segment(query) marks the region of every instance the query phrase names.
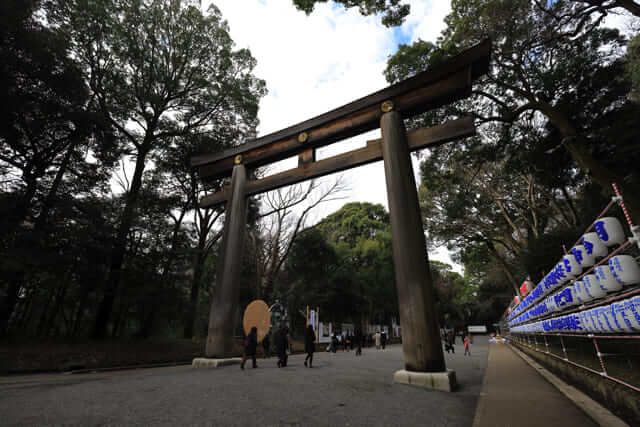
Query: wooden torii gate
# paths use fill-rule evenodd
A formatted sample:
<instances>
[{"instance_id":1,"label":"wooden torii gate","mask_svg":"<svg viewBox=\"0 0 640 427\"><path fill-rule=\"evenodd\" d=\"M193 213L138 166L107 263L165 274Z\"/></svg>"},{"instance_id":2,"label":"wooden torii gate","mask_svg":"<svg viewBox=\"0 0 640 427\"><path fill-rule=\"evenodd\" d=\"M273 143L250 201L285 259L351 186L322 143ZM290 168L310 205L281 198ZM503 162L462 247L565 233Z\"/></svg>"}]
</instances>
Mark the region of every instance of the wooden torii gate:
<instances>
[{"instance_id":1,"label":"wooden torii gate","mask_svg":"<svg viewBox=\"0 0 640 427\"><path fill-rule=\"evenodd\" d=\"M471 118L462 118L432 127L405 132L404 119L470 96L473 81L488 71L491 45L488 39L454 57L413 77L306 121L221 152L196 156L191 159L191 166L196 168L202 180L209 181L231 176L231 183L219 191L200 200L200 207L211 207L226 202L226 213L214 294L212 299L205 353L207 357L224 358L232 356L233 324L239 296L237 282L240 273L247 211L247 197L253 195L380 160L384 162L392 235L392 246L406 371L396 372L396 381L412 383L429 382L438 389L431 376L421 377L416 373L445 373L446 369L440 339L438 322L432 298L432 286L414 176L409 152L474 135L475 127ZM315 149L374 129L380 125L382 138L366 142L366 147L325 159L316 161ZM295 155L299 156L298 167L260 179L247 180L247 169L254 169Z\"/></svg>"}]
</instances>

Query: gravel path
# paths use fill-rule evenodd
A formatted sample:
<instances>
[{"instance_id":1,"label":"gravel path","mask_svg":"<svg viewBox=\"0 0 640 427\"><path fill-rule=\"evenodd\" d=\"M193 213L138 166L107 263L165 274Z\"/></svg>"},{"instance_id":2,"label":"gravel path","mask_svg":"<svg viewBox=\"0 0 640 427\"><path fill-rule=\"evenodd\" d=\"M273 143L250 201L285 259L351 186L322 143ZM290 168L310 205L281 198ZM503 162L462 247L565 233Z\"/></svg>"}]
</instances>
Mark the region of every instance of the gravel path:
<instances>
[{"instance_id":1,"label":"gravel path","mask_svg":"<svg viewBox=\"0 0 640 427\"><path fill-rule=\"evenodd\" d=\"M479 336L472 348L473 356L462 357L462 345L456 345L458 353L447 356L447 366L456 370L460 389L454 393L437 392L392 383L393 371L403 368L401 346L392 346L383 351L365 349L362 357L355 357L354 352L316 353L313 370L302 365L304 356L290 356L288 368L278 369L274 358L258 361L259 368L241 371L237 365L216 369L196 369L186 366L74 375L56 374L0 377L0 425L181 425L340 426L380 425L393 426L471 426L487 360L487 340Z\"/></svg>"}]
</instances>

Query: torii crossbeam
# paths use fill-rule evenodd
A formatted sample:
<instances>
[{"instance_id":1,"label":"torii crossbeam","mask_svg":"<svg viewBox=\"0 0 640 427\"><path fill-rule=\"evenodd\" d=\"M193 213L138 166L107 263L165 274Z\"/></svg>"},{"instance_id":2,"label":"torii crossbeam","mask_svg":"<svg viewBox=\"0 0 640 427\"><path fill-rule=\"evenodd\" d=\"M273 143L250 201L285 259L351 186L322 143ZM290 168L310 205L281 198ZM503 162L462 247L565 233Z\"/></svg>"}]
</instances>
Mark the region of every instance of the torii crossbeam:
<instances>
[{"instance_id":1,"label":"torii crossbeam","mask_svg":"<svg viewBox=\"0 0 640 427\"><path fill-rule=\"evenodd\" d=\"M402 120L470 96L473 81L488 71L491 46L490 40L485 40L454 57L413 77L306 121L221 152L192 157L191 164L205 182L231 176L231 183L219 191L200 200L201 207L210 207L226 202L226 215L214 295L212 299L205 353L207 357L225 358L231 356L234 316L238 302L237 279L239 275L248 196L260 193L379 160L384 161L392 234L392 245L406 370L396 372L395 380L450 390L455 380L446 372L435 309L432 298L432 286L414 176L409 152L474 135L473 119L467 117L407 133ZM382 139L369 141L365 147L319 161L315 160L315 149L364 133L377 127L382 129ZM295 155L299 157L299 167L256 180L247 180L247 168L254 169Z\"/></svg>"}]
</instances>

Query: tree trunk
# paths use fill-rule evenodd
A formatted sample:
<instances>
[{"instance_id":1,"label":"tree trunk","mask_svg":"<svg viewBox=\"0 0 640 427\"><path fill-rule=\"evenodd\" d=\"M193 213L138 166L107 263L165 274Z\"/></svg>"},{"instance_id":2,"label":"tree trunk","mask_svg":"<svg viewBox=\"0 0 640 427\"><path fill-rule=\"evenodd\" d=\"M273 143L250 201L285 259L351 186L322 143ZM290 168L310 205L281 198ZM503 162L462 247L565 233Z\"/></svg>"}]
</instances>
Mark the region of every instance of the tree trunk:
<instances>
[{"instance_id":1,"label":"tree trunk","mask_svg":"<svg viewBox=\"0 0 640 427\"><path fill-rule=\"evenodd\" d=\"M502 258L492 242L490 241L485 241L486 245L496 261L499 263L508 280L512 285L516 296L519 296L519 289L517 283L518 283L508 267L508 266L504 259Z\"/></svg>"},{"instance_id":2,"label":"tree trunk","mask_svg":"<svg viewBox=\"0 0 640 427\"><path fill-rule=\"evenodd\" d=\"M9 221L7 232L7 236L9 236L8 249L14 251L19 251L21 247L24 243L24 239L16 234L21 222L27 217L32 201L35 196L37 189L37 182L35 178L26 178L27 185L24 196L16 208L17 213ZM19 268L9 274L9 282L7 292L6 302L3 310L0 311L0 336L4 336L8 331L11 318L18 302L19 291L25 282L25 271Z\"/></svg>"},{"instance_id":3,"label":"tree trunk","mask_svg":"<svg viewBox=\"0 0 640 427\"><path fill-rule=\"evenodd\" d=\"M53 308L43 331L42 336L48 336L52 326L55 325L56 319L60 310L63 306L67 291L69 281L67 276L58 290ZM65 329L69 329L66 326Z\"/></svg>"},{"instance_id":4,"label":"tree trunk","mask_svg":"<svg viewBox=\"0 0 640 427\"><path fill-rule=\"evenodd\" d=\"M566 187L562 185L561 190L565 198L566 203L572 215L573 220L573 224L571 225L575 226L579 224L580 220L578 217L577 211L570 196Z\"/></svg>"},{"instance_id":5,"label":"tree trunk","mask_svg":"<svg viewBox=\"0 0 640 427\"><path fill-rule=\"evenodd\" d=\"M163 283L167 283L173 262L176 254L178 243L178 238L182 222L186 213L188 205L183 207L179 216L174 225L172 233L171 246L163 266L160 282ZM152 302L149 313L144 317L139 330L138 335L143 338L147 338L151 335L154 326L157 309L157 303Z\"/></svg>"},{"instance_id":6,"label":"tree trunk","mask_svg":"<svg viewBox=\"0 0 640 427\"><path fill-rule=\"evenodd\" d=\"M615 182L624 187L625 180L623 176L619 175L611 170L603 164L590 153L585 145L588 141L586 137L581 137L576 129L565 114L548 104L541 107L541 112L546 115L551 123L560 131L563 136L563 143L573 159L584 172L589 174L594 181L601 186L604 191L611 192L611 183ZM640 218L640 197L630 192L624 193L625 203L631 212L632 217L636 218Z\"/></svg>"},{"instance_id":7,"label":"tree trunk","mask_svg":"<svg viewBox=\"0 0 640 427\"><path fill-rule=\"evenodd\" d=\"M115 241L111 253L111 263L104 289L104 295L99 305L92 335L93 338L102 339L107 335L107 329L111 316L114 303L120 283L122 268L125 256L127 241L127 237L135 216L135 211L140 189L142 185L142 177L145 167L145 163L147 151L140 149L137 159L134 173L130 188L126 196L126 200L125 207L121 216L120 223Z\"/></svg>"},{"instance_id":8,"label":"tree trunk","mask_svg":"<svg viewBox=\"0 0 640 427\"><path fill-rule=\"evenodd\" d=\"M622 187L625 204L630 211L633 218L640 219L640 198L632 192L624 192L624 178L607 168L589 153L579 141L575 139L565 143L568 151L581 168L588 172L592 179L597 183L607 192L611 192L611 184L615 182Z\"/></svg>"},{"instance_id":9,"label":"tree trunk","mask_svg":"<svg viewBox=\"0 0 640 427\"><path fill-rule=\"evenodd\" d=\"M36 336L42 336L45 334L45 330L48 318L49 308L56 297L57 292L56 292L52 291L47 293L44 304L42 305L40 315L36 329Z\"/></svg>"},{"instance_id":10,"label":"tree trunk","mask_svg":"<svg viewBox=\"0 0 640 427\"><path fill-rule=\"evenodd\" d=\"M640 4L637 3L633 0L618 0L617 2L620 6L628 11L637 17L640 17Z\"/></svg>"},{"instance_id":11,"label":"tree trunk","mask_svg":"<svg viewBox=\"0 0 640 427\"><path fill-rule=\"evenodd\" d=\"M195 258L193 275L191 285L190 296L189 303L185 312L184 319L184 338L189 339L193 337L194 329L194 323L196 315L200 284L202 279L206 257L206 235L203 231L207 228L204 226L199 238L198 245Z\"/></svg>"},{"instance_id":12,"label":"tree trunk","mask_svg":"<svg viewBox=\"0 0 640 427\"><path fill-rule=\"evenodd\" d=\"M72 319L72 326L70 332L70 336L75 337L78 333L79 327L84 316L85 311L88 298L90 291L91 284L86 280L81 281L80 293L76 309Z\"/></svg>"},{"instance_id":13,"label":"tree trunk","mask_svg":"<svg viewBox=\"0 0 640 427\"><path fill-rule=\"evenodd\" d=\"M42 208L35 224L35 230L39 231L42 227L47 219L50 210L54 203L57 192L68 166L70 160L77 143L77 137L74 137L67 150L45 199L43 202Z\"/></svg>"}]
</instances>

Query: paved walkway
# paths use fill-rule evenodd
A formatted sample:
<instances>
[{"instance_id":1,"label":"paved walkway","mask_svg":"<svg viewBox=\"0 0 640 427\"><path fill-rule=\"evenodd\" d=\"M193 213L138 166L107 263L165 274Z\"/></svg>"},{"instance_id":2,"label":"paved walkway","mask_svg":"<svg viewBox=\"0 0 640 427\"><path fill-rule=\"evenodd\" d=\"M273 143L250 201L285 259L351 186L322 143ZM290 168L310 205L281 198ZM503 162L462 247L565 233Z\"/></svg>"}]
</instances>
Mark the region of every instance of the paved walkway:
<instances>
[{"instance_id":1,"label":"paved walkway","mask_svg":"<svg viewBox=\"0 0 640 427\"><path fill-rule=\"evenodd\" d=\"M313 370L303 367L303 356L291 356L288 368L277 369L275 359L259 360L259 368L242 371L236 366L213 369L196 369L186 366L71 375L55 374L0 377L0 425L134 425L313 426L485 426L588 427L594 425L586 416L505 345L487 344L486 338L478 337L472 347L472 357L462 356L462 345L456 345L457 354L446 354L447 366L456 370L460 388L456 393L438 392L392 383L392 373L403 367L401 346L392 346L383 351L365 349L363 357L355 357L354 352L317 353Z\"/></svg>"},{"instance_id":2,"label":"paved walkway","mask_svg":"<svg viewBox=\"0 0 640 427\"><path fill-rule=\"evenodd\" d=\"M571 427L583 427L598 426L591 419L535 370L527 364L505 344L491 344L488 359L488 365L473 427L500 427L504 426L525 427L550 427L554 426Z\"/></svg>"},{"instance_id":3,"label":"paved walkway","mask_svg":"<svg viewBox=\"0 0 640 427\"><path fill-rule=\"evenodd\" d=\"M345 426L468 426L472 424L487 358L487 345L479 341L472 347L473 357L463 357L461 344L456 345L457 353L446 357L448 366L456 370L461 387L457 393L444 393L391 383L394 371L403 367L401 346L392 346L383 351L365 349L362 357L355 357L354 352L317 353L313 370L303 367L303 356L291 356L288 368L277 369L275 359L259 360L259 368L241 371L237 365L216 369L193 369L187 366L77 375L39 375L15 377L0 377L0 425L50 425L54 424L93 425L177 425Z\"/></svg>"}]
</instances>

